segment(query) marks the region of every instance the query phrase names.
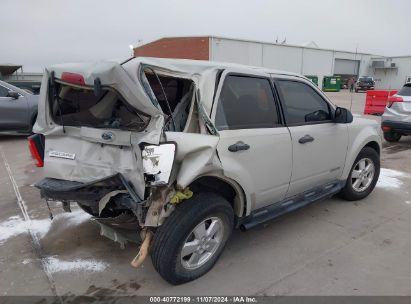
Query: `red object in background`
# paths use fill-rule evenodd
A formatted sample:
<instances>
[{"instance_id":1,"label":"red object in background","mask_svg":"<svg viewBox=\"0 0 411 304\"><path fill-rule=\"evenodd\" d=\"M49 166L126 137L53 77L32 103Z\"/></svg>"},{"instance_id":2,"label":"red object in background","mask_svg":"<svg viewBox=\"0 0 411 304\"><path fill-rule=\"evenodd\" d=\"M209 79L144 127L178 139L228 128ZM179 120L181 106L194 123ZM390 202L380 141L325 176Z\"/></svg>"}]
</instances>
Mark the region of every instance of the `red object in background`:
<instances>
[{"instance_id":1,"label":"red object in background","mask_svg":"<svg viewBox=\"0 0 411 304\"><path fill-rule=\"evenodd\" d=\"M364 114L373 115L382 115L384 112L387 103L389 98L393 95L397 93L397 90L369 90L368 92L367 90L366 101L364 110Z\"/></svg>"}]
</instances>

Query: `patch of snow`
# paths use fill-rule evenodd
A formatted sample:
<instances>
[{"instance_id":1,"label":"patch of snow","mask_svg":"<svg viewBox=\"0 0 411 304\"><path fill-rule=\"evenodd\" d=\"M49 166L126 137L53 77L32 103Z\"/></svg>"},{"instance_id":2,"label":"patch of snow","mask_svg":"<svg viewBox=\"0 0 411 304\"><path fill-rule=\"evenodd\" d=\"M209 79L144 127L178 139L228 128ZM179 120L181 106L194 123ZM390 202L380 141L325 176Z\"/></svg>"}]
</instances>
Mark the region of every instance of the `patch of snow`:
<instances>
[{"instance_id":1,"label":"patch of snow","mask_svg":"<svg viewBox=\"0 0 411 304\"><path fill-rule=\"evenodd\" d=\"M411 201L407 201L404 203L408 204L411 204Z\"/></svg>"},{"instance_id":2,"label":"patch of snow","mask_svg":"<svg viewBox=\"0 0 411 304\"><path fill-rule=\"evenodd\" d=\"M87 271L91 271L98 272L103 271L109 266L108 263L91 259L75 259L71 261L63 261L53 256L45 259L49 271L53 273L58 272L72 272Z\"/></svg>"},{"instance_id":3,"label":"patch of snow","mask_svg":"<svg viewBox=\"0 0 411 304\"><path fill-rule=\"evenodd\" d=\"M382 188L400 188L404 183L400 178L408 177L408 175L404 172L399 171L391 169L381 168L380 173L379 179L376 186Z\"/></svg>"},{"instance_id":4,"label":"patch of snow","mask_svg":"<svg viewBox=\"0 0 411 304\"><path fill-rule=\"evenodd\" d=\"M35 233L41 238L47 233L50 227L50 220L46 219L42 220L32 220L28 222L24 221L22 217L16 216L11 216L7 220L0 223L0 244L2 244L8 239L24 233L28 233L28 229L32 230Z\"/></svg>"},{"instance_id":5,"label":"patch of snow","mask_svg":"<svg viewBox=\"0 0 411 304\"><path fill-rule=\"evenodd\" d=\"M90 219L91 217L91 215L80 209L77 209L68 214L67 212L59 214L55 216L55 220L62 219L68 223L73 226L78 225Z\"/></svg>"},{"instance_id":6,"label":"patch of snow","mask_svg":"<svg viewBox=\"0 0 411 304\"><path fill-rule=\"evenodd\" d=\"M81 210L76 210L70 213L62 213L55 216L53 220L47 219L24 221L23 217L17 216L11 216L6 220L0 223L0 245L4 243L8 239L16 236L21 234L28 233L29 229L34 233L40 238L42 238L47 234L51 227L54 221L63 221L66 225L71 226L78 225L90 219L90 215Z\"/></svg>"}]
</instances>

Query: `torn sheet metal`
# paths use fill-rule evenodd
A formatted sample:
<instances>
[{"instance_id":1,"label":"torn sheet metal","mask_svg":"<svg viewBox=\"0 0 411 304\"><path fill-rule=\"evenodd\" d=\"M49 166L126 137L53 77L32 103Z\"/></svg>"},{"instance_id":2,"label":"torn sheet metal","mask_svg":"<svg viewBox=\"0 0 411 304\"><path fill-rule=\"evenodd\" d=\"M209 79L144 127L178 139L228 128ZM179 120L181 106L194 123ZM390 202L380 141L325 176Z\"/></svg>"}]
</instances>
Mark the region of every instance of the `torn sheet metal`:
<instances>
[{"instance_id":1,"label":"torn sheet metal","mask_svg":"<svg viewBox=\"0 0 411 304\"><path fill-rule=\"evenodd\" d=\"M144 225L147 227L157 227L161 225L162 221L167 213L165 209L165 205L170 201L172 196L174 195L175 191L172 187L162 187L155 190L152 195L152 201L147 213Z\"/></svg>"},{"instance_id":2,"label":"torn sheet metal","mask_svg":"<svg viewBox=\"0 0 411 304\"><path fill-rule=\"evenodd\" d=\"M181 163L177 177L177 189L184 189L197 177L205 173L217 170L221 170L221 164L216 156L216 147L219 140L218 136L200 134L190 133L166 132L167 140L176 142L178 147L176 155L176 161Z\"/></svg>"},{"instance_id":3,"label":"torn sheet metal","mask_svg":"<svg viewBox=\"0 0 411 304\"><path fill-rule=\"evenodd\" d=\"M112 197L114 197L119 194L124 194L129 192L126 190L116 190L111 192L110 192L105 195L100 199L99 204L99 215L101 215L101 213L106 206L108 202L109 202Z\"/></svg>"}]
</instances>

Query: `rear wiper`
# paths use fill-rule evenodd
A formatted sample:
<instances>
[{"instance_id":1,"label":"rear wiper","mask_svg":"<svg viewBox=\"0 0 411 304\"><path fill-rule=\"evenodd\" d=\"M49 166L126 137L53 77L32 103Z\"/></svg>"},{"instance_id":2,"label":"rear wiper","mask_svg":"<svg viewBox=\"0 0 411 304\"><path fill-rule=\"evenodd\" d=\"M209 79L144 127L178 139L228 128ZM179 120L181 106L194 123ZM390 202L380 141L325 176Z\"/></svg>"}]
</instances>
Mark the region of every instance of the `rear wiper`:
<instances>
[{"instance_id":1,"label":"rear wiper","mask_svg":"<svg viewBox=\"0 0 411 304\"><path fill-rule=\"evenodd\" d=\"M53 70L50 74L49 89L49 93L50 91L49 97L53 102L55 98L57 101L57 105L60 118L60 123L62 127L63 131L63 133L66 133L65 127L63 121L61 107L59 96L57 96L55 82L55 74Z\"/></svg>"},{"instance_id":2,"label":"rear wiper","mask_svg":"<svg viewBox=\"0 0 411 304\"><path fill-rule=\"evenodd\" d=\"M152 68L148 67L146 68L151 71L155 76L157 80L160 85L162 92L164 96L165 101L168 108L169 113L171 121L173 122L174 130L177 130L175 122L173 116L171 108L168 100L163 86L159 77L155 71Z\"/></svg>"}]
</instances>

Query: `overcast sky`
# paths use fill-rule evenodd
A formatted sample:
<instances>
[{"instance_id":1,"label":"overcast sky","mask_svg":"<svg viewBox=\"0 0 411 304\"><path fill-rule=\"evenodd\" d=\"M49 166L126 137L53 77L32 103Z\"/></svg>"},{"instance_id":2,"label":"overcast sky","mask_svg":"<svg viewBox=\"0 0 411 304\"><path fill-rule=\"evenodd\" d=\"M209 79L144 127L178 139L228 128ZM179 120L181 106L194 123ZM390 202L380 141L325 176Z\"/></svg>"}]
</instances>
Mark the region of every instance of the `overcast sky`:
<instances>
[{"instance_id":1,"label":"overcast sky","mask_svg":"<svg viewBox=\"0 0 411 304\"><path fill-rule=\"evenodd\" d=\"M0 26L1 30L0 55L0 63L24 64L25 71L41 71L44 66L56 63L85 61L118 58L127 58L131 54L129 44L137 45L139 40L145 43L165 36L212 35L274 42L277 36L281 42L286 36L287 43L299 45L314 40L320 47L354 51L358 42L359 51L384 55L411 55L411 44L409 8L409 0L266 0L183 0L179 1L165 0L27 0L0 0Z\"/></svg>"}]
</instances>

